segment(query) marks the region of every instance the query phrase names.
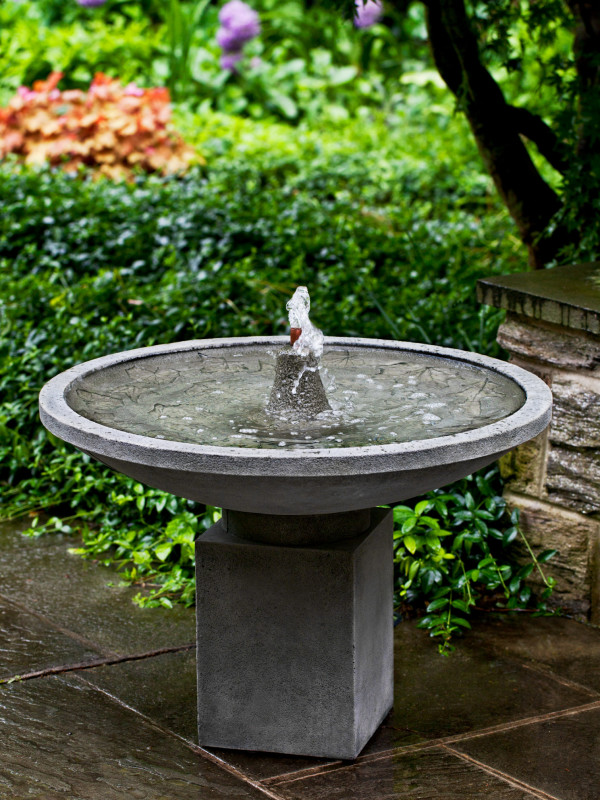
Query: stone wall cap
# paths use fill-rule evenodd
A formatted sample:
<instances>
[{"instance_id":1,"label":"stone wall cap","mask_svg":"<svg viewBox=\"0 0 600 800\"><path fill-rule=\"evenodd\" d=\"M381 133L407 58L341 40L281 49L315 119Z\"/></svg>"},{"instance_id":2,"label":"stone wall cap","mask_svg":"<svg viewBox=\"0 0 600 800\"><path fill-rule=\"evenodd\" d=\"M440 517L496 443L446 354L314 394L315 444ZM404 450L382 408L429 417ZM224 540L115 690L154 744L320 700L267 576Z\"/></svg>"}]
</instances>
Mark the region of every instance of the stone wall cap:
<instances>
[{"instance_id":1,"label":"stone wall cap","mask_svg":"<svg viewBox=\"0 0 600 800\"><path fill-rule=\"evenodd\" d=\"M477 298L482 303L504 309L516 314L569 328L587 331L596 335L600 334L600 262L593 262L480 279L477 285Z\"/></svg>"}]
</instances>

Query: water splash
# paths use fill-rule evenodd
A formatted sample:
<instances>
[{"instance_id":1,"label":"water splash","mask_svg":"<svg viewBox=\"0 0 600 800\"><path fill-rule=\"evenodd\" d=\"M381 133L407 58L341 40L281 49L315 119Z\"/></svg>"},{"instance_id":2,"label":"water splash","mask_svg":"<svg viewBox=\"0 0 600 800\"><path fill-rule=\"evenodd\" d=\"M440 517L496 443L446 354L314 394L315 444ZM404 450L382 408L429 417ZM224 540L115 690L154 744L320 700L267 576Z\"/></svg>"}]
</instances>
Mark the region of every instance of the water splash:
<instances>
[{"instance_id":1,"label":"water splash","mask_svg":"<svg viewBox=\"0 0 600 800\"><path fill-rule=\"evenodd\" d=\"M292 345L294 351L303 356L313 355L317 360L321 358L323 351L323 344L324 336L321 330L315 327L309 319L310 299L307 287L299 285L286 305L289 315L290 329L302 331Z\"/></svg>"},{"instance_id":2,"label":"water splash","mask_svg":"<svg viewBox=\"0 0 600 800\"><path fill-rule=\"evenodd\" d=\"M317 372L319 368L318 365L309 366L308 364L304 364L301 369L298 375L294 381L291 392L295 396L297 392L303 377L307 372Z\"/></svg>"}]
</instances>

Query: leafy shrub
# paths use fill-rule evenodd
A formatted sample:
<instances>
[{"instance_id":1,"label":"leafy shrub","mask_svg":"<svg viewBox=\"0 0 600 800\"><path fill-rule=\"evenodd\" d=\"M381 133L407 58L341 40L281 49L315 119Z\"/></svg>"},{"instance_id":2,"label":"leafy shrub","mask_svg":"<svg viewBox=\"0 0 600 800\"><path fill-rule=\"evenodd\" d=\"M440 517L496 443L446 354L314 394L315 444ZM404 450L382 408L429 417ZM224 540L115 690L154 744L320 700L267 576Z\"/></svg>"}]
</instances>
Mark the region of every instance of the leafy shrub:
<instances>
[{"instance_id":1,"label":"leafy shrub","mask_svg":"<svg viewBox=\"0 0 600 800\"><path fill-rule=\"evenodd\" d=\"M86 19L60 20L60 24L50 24L42 4L37 2L8 0L0 4L0 105L6 105L21 85L31 86L36 80L44 80L53 70L64 73L63 84L65 88L86 90L97 72L119 77L124 84L134 81L142 85L163 85L164 78L157 75L153 67L160 55L165 30L153 28L148 18L143 16L137 3L129 3L133 18L112 15L107 19L103 9L82 9L74 2L60 3L65 11L77 10Z\"/></svg>"},{"instance_id":2,"label":"leafy shrub","mask_svg":"<svg viewBox=\"0 0 600 800\"><path fill-rule=\"evenodd\" d=\"M40 17L46 25L65 25L76 20L87 20L99 17L105 24L117 18L122 18L130 23L140 13L154 22L164 19L165 3L160 0L112 0L96 5L74 2L64 2L64 0L37 0L36 3Z\"/></svg>"},{"instance_id":3,"label":"leafy shrub","mask_svg":"<svg viewBox=\"0 0 600 800\"><path fill-rule=\"evenodd\" d=\"M95 558L118 560L128 580L144 585L144 602L168 604L178 598L192 603L193 589L190 543L196 525L209 525L216 512L146 487L114 473L46 433L37 418L37 392L52 375L80 361L133 347L190 338L279 333L286 329L285 302L299 283L310 286L315 322L329 334L422 340L498 354L494 338L500 313L476 306L473 289L477 277L523 267L510 220L497 206L468 146L459 137L454 171L444 151L457 132L436 126L436 117L419 116L418 125L405 118L395 134L386 122L346 124L316 131L205 114L196 136L210 156L208 170L193 169L182 179L138 176L132 184L92 182L47 169L0 167L0 354L5 368L0 376L0 476L4 515L51 510L56 516L49 526L82 531L85 551ZM433 171L423 159L422 148L439 154ZM488 212L474 221L473 210ZM197 117L186 121L191 130Z\"/></svg>"},{"instance_id":4,"label":"leafy shrub","mask_svg":"<svg viewBox=\"0 0 600 800\"><path fill-rule=\"evenodd\" d=\"M494 467L459 481L451 486L428 493L426 497L412 506L399 505L394 508L395 561L398 567L396 600L399 605L408 604L426 607L426 615L421 618L418 624L440 639L440 652L447 653L452 647L450 640L457 632L471 627L467 618L483 598L492 608L523 609L534 603L538 611L543 612L556 581L545 575L540 567L557 552L549 549L535 557L518 526L519 516L518 508L508 515L505 502L500 495L501 487L498 468ZM517 563L509 547L520 535L523 539L532 559L527 563ZM536 568L546 586L539 601L532 597L531 588L524 582Z\"/></svg>"},{"instance_id":5,"label":"leafy shrub","mask_svg":"<svg viewBox=\"0 0 600 800\"><path fill-rule=\"evenodd\" d=\"M24 158L26 164L41 164L47 161L68 171L75 171L81 166L95 167L99 173L112 178L131 178L135 169L170 174L185 171L194 154L178 135L169 130L170 109L168 92L164 89L142 90L133 83L126 87L98 72L86 94L77 89L62 92L57 89L62 73L52 73L46 81L36 81L31 89L22 86L6 108L0 108L0 157L13 153Z\"/></svg>"},{"instance_id":6,"label":"leafy shrub","mask_svg":"<svg viewBox=\"0 0 600 800\"><path fill-rule=\"evenodd\" d=\"M82 547L72 548L71 552L120 568L120 574L123 581L141 586L142 591L134 599L142 605L172 607L173 599L188 606L193 605L195 598L195 559L194 548L195 538L201 530L206 530L220 518L220 510L209 507L201 514L185 510L174 514L166 525L149 524L147 513L144 519L125 528L120 520L120 531L116 536L110 520L106 519L92 528L83 520L80 529ZM129 481L128 495L112 491L109 500L120 507L134 500L139 510L153 502L158 515L170 502L173 506L174 497ZM54 518L49 520L43 528L32 527L33 536L44 529L73 531L64 519Z\"/></svg>"}]
</instances>

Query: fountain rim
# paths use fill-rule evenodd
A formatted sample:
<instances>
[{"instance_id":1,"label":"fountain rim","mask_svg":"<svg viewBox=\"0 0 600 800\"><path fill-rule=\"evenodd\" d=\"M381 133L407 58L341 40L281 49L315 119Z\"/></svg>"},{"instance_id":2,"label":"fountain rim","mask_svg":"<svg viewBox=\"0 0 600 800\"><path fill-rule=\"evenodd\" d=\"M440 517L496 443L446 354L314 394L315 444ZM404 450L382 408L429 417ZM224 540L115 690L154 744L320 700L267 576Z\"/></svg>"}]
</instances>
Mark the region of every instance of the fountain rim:
<instances>
[{"instance_id":1,"label":"fountain rim","mask_svg":"<svg viewBox=\"0 0 600 800\"><path fill-rule=\"evenodd\" d=\"M74 366L54 377L42 389L39 396L40 416L43 424L54 435L95 456L101 455L147 465L157 464L186 472L207 472L227 474L287 474L286 465L293 466L293 475L319 475L315 465L323 466L325 474L400 471L438 465L490 453L505 452L542 432L551 421L552 393L541 379L521 367L480 354L434 345L393 340L347 337L325 337L324 346L391 350L417 353L444 358L487 369L510 378L524 391L525 401L519 409L501 420L467 431L428 439L388 444L302 450L205 445L153 438L127 432L95 422L74 411L67 402L66 393L74 381L116 364L158 355L198 349L214 349L245 346L282 346L290 340L284 336L257 336L191 340L143 347L103 356ZM247 470L240 469L243 462Z\"/></svg>"}]
</instances>

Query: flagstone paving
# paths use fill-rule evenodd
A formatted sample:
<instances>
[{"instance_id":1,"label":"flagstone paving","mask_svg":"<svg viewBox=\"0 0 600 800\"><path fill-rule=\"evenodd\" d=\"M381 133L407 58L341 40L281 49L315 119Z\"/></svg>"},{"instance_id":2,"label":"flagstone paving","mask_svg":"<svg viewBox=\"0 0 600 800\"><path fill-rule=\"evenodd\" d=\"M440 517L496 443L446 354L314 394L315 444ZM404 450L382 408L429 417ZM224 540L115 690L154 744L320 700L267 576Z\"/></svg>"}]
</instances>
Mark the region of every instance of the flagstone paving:
<instances>
[{"instance_id":1,"label":"flagstone paving","mask_svg":"<svg viewBox=\"0 0 600 800\"><path fill-rule=\"evenodd\" d=\"M600 630L567 619L520 616L482 619L448 659L440 657L430 639L410 622L395 628L395 707L355 763L205 748L197 745L194 625L193 609L140 609L131 602L133 589L120 586L114 571L67 553L73 542L67 537L23 538L17 524L0 527L0 702L0 800L111 800L119 798L158 800L269 798L273 800L482 800L598 800L600 796Z\"/></svg>"}]
</instances>

